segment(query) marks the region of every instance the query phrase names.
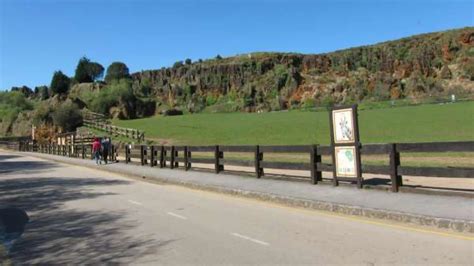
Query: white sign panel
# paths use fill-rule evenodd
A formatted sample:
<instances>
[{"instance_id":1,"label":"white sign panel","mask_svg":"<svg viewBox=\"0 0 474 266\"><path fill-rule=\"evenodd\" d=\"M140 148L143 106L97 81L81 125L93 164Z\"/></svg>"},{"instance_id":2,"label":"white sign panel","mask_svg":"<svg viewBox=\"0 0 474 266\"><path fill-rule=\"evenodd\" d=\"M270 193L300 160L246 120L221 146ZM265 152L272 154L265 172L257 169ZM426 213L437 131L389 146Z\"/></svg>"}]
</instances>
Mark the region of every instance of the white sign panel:
<instances>
[{"instance_id":1,"label":"white sign panel","mask_svg":"<svg viewBox=\"0 0 474 266\"><path fill-rule=\"evenodd\" d=\"M337 176L344 177L357 177L357 165L356 152L355 147L335 147L336 161L336 172Z\"/></svg>"},{"instance_id":2,"label":"white sign panel","mask_svg":"<svg viewBox=\"0 0 474 266\"><path fill-rule=\"evenodd\" d=\"M333 121L334 143L350 143L355 141L354 132L353 111L352 107L347 109L334 110L332 114Z\"/></svg>"}]
</instances>

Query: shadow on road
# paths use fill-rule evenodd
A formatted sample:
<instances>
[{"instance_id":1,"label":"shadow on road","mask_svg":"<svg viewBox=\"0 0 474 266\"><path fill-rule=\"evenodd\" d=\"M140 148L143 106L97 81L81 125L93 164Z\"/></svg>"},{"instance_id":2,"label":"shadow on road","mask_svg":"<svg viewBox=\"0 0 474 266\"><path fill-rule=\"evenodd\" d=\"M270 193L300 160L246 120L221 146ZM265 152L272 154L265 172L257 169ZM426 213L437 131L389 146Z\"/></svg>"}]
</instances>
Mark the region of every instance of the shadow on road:
<instances>
[{"instance_id":1,"label":"shadow on road","mask_svg":"<svg viewBox=\"0 0 474 266\"><path fill-rule=\"evenodd\" d=\"M12 159L21 157L22 156L14 155L5 155L1 154L0 157L0 162L3 162L1 161Z\"/></svg>"},{"instance_id":2,"label":"shadow on road","mask_svg":"<svg viewBox=\"0 0 474 266\"><path fill-rule=\"evenodd\" d=\"M13 155L5 155L1 154L0 157L0 174L26 173L31 172L37 172L44 171L56 168L59 165L50 162L44 161L40 161L24 160L26 158L21 156ZM19 158L23 158L23 160L12 160L13 159L17 159Z\"/></svg>"},{"instance_id":3,"label":"shadow on road","mask_svg":"<svg viewBox=\"0 0 474 266\"><path fill-rule=\"evenodd\" d=\"M159 242L148 235L132 235L126 231L135 228L134 222L126 218L124 213L116 212L88 211L69 209L64 206L68 201L84 199L95 199L99 197L114 195L111 193L98 193L92 190L91 186L104 186L127 185L129 181L109 180L98 178L73 178L52 177L44 178L39 177L35 178L15 178L0 180L0 208L17 208L26 211L30 217L30 221L26 226L23 236L12 247L10 256L14 264L85 264L114 263L129 263L146 254L156 253L158 248L165 245L170 241Z\"/></svg>"}]
</instances>

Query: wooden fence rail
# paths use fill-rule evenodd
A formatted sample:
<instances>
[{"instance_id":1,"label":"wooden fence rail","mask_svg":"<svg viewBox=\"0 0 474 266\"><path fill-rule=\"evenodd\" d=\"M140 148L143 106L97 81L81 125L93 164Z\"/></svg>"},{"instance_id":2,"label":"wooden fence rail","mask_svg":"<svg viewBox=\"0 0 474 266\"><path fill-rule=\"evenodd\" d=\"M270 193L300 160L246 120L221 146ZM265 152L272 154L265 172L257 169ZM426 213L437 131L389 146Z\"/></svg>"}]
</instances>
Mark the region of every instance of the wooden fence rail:
<instances>
[{"instance_id":1,"label":"wooden fence rail","mask_svg":"<svg viewBox=\"0 0 474 266\"><path fill-rule=\"evenodd\" d=\"M142 142L145 140L145 132L136 129L126 128L115 126L108 124L95 120L84 120L84 125L92 128L104 131L111 135L118 136L118 135L127 137L128 138L136 139L137 141Z\"/></svg>"},{"instance_id":2,"label":"wooden fence rail","mask_svg":"<svg viewBox=\"0 0 474 266\"><path fill-rule=\"evenodd\" d=\"M124 158L126 163L138 163L144 166L164 168L168 167L172 169L181 168L188 171L196 164L204 164L213 165L213 170L217 174L225 170L227 166L240 166L253 168L255 176L259 178L265 175L265 169L276 169L309 171L311 183L316 184L322 180L322 172L333 172L335 166L322 162L322 156L332 156L332 146L312 145L282 146L262 146L258 145L252 146L222 146L218 145L210 146L180 146L134 145L127 144L125 148ZM398 192L400 186L403 186L402 175L419 176L436 178L440 177L455 178L474 178L474 168L466 167L420 167L402 166L401 161L401 154L433 152L439 153L456 151L457 152L474 152L474 141L466 142L403 143L379 144L373 144L361 145L361 156L370 155L378 155L387 156L389 165L362 165L362 173L390 175L391 191ZM23 151L36 151L81 158L92 158L90 145L57 146L53 145L42 146L34 145L28 142L20 142L19 149ZM309 155L308 162L283 162L266 160L264 156L272 153L303 154ZM232 159L232 153L246 154L253 159ZM351 182L356 180L346 179L341 180Z\"/></svg>"}]
</instances>

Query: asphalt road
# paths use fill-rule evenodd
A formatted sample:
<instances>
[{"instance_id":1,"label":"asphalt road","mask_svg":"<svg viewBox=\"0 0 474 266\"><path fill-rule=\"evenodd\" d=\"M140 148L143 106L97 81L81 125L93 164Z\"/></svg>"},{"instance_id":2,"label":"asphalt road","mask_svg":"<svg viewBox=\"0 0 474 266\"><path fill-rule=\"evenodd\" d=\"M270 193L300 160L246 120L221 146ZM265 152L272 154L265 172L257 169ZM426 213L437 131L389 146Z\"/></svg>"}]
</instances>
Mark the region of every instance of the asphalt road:
<instances>
[{"instance_id":1,"label":"asphalt road","mask_svg":"<svg viewBox=\"0 0 474 266\"><path fill-rule=\"evenodd\" d=\"M158 185L87 168L56 163L30 157L25 157L0 151L0 208L13 208L25 211L30 219L22 235L14 244L10 252L11 262L19 264L95 264L100 263L197 265L248 264L268 265L327 264L353 264L368 265L391 264L474 264L474 243L471 237L350 217L278 206L272 204L173 186Z\"/></svg>"}]
</instances>

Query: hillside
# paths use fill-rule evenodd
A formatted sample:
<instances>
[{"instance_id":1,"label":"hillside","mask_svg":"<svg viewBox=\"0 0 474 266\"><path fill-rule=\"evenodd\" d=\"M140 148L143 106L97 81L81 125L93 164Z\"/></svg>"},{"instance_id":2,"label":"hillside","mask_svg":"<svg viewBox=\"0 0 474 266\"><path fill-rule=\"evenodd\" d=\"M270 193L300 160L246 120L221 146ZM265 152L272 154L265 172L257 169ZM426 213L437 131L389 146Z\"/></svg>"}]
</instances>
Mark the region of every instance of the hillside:
<instances>
[{"instance_id":1,"label":"hillside","mask_svg":"<svg viewBox=\"0 0 474 266\"><path fill-rule=\"evenodd\" d=\"M55 72L52 80L57 88L38 86L33 90L25 86L12 88L11 92L0 92L0 135L28 135L32 124L56 131L71 130L82 123L78 109L87 109L119 119L130 119L148 117L166 110L179 109L185 113L210 112L262 112L332 106L336 104L367 103L394 100L408 101L417 103L440 98L445 99L453 93L457 99L474 99L474 26L442 32L419 35L373 45L354 48L322 54L272 53L264 52L247 54L224 58L217 56L213 59L193 61L188 59L176 62L172 67L129 74L128 66L121 62L114 62L108 68L104 81L100 80L105 67L84 57L79 60L74 77L67 77L60 71ZM72 122L71 115L77 118Z\"/></svg>"},{"instance_id":2,"label":"hillside","mask_svg":"<svg viewBox=\"0 0 474 266\"><path fill-rule=\"evenodd\" d=\"M194 62L177 62L173 67L140 72L132 74L134 92L144 96L156 98L162 109L176 106L191 112L198 112L211 105L212 111L264 111L327 105L334 103L352 103L364 100L381 100L407 98L419 99L430 96L440 96L454 93L458 95L470 95L474 90L474 27L420 35L398 40L317 55L309 55L289 53L254 53L225 58Z\"/></svg>"}]
</instances>

